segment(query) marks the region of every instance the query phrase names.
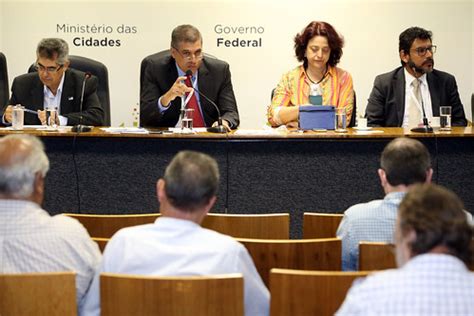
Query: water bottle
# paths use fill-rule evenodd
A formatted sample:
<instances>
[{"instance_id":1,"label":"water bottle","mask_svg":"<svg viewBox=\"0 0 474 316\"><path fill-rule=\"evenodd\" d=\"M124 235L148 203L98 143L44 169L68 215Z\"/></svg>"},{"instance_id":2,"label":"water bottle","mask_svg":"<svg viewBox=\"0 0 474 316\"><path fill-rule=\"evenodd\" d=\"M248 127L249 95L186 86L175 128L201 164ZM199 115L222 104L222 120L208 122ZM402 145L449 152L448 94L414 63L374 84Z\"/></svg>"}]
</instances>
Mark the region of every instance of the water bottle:
<instances>
[{"instance_id":1,"label":"water bottle","mask_svg":"<svg viewBox=\"0 0 474 316\"><path fill-rule=\"evenodd\" d=\"M322 95L321 86L320 88L319 84L311 84L310 89L309 98L310 104L315 105L322 105Z\"/></svg>"}]
</instances>

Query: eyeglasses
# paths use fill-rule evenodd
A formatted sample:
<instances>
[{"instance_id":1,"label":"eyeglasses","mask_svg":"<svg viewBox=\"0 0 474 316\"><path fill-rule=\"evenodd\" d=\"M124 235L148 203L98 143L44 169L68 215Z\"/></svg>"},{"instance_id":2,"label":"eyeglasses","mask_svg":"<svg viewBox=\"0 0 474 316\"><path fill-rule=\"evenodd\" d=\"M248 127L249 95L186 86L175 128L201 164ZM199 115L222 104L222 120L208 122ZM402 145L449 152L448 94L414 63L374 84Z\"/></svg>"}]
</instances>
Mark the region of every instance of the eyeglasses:
<instances>
[{"instance_id":1,"label":"eyeglasses","mask_svg":"<svg viewBox=\"0 0 474 316\"><path fill-rule=\"evenodd\" d=\"M423 47L419 47L415 49L414 49L418 55L418 56L422 57L425 56L428 51L432 54L434 54L436 52L437 46L433 45L431 46Z\"/></svg>"},{"instance_id":2,"label":"eyeglasses","mask_svg":"<svg viewBox=\"0 0 474 316\"><path fill-rule=\"evenodd\" d=\"M39 63L36 63L35 65L35 69L38 71L50 73L55 73L59 71L64 65L59 65L56 67L53 66L47 67L44 66Z\"/></svg>"},{"instance_id":3,"label":"eyeglasses","mask_svg":"<svg viewBox=\"0 0 474 316\"><path fill-rule=\"evenodd\" d=\"M186 51L183 53L182 53L175 47L173 47L181 56L187 60L192 60L194 56L197 60L199 60L203 58L203 53L202 51L198 51L194 53L187 51Z\"/></svg>"}]
</instances>

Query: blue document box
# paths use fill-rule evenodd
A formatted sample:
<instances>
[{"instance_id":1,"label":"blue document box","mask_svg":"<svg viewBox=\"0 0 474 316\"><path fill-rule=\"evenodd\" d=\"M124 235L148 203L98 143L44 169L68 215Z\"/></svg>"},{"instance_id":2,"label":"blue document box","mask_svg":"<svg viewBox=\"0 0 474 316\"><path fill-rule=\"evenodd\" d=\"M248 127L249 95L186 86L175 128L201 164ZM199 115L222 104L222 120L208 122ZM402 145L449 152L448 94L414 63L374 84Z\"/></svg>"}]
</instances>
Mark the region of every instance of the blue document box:
<instances>
[{"instance_id":1,"label":"blue document box","mask_svg":"<svg viewBox=\"0 0 474 316\"><path fill-rule=\"evenodd\" d=\"M299 107L299 128L305 130L320 129L335 130L335 106L323 106L307 105Z\"/></svg>"}]
</instances>

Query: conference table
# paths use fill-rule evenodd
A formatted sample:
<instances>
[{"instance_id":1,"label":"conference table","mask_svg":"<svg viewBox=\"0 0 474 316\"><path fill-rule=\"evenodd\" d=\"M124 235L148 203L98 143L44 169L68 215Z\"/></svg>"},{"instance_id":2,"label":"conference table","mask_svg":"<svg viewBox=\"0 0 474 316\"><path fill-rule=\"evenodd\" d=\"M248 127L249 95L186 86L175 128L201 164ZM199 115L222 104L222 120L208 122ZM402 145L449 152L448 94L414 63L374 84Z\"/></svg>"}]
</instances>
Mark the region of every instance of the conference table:
<instances>
[{"instance_id":1,"label":"conference table","mask_svg":"<svg viewBox=\"0 0 474 316\"><path fill-rule=\"evenodd\" d=\"M220 213L260 213L289 212L291 216L291 237L301 236L303 212L341 213L351 205L382 198L384 194L377 173L383 148L392 139L403 136L416 138L426 145L431 155L434 172L433 182L446 186L460 196L469 212L474 212L474 131L472 127L454 127L451 132L438 131L428 134L414 133L402 128L374 128L364 132L350 128L346 133L289 130L280 132L275 130L239 130L224 134L199 133L193 134L109 133L97 127L90 132L78 134L67 130L55 131L28 129L22 131L0 128L0 135L26 133L38 136L44 142L51 166L47 176L44 208L52 214L65 212L78 213L120 214L158 212L159 206L156 196L156 182L164 173L166 167L176 153L182 150L195 150L209 154L218 161L221 177L217 202L212 211Z\"/></svg>"}]
</instances>

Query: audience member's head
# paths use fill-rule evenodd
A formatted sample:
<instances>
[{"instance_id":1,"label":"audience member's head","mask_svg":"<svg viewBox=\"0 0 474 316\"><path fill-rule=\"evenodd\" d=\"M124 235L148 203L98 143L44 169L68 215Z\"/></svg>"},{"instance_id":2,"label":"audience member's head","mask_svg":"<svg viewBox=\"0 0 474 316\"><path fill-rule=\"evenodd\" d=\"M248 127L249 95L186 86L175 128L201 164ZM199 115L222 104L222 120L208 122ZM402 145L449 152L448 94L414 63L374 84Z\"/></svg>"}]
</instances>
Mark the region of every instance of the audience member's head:
<instances>
[{"instance_id":1,"label":"audience member's head","mask_svg":"<svg viewBox=\"0 0 474 316\"><path fill-rule=\"evenodd\" d=\"M219 171L217 163L214 159L207 155L202 153L191 151L182 151L176 155L167 167L163 178L158 181L157 187L160 204L160 210L165 216L171 211L177 211L182 214L185 213L202 213L206 214L213 205L215 201L219 183Z\"/></svg>"},{"instance_id":2,"label":"audience member's head","mask_svg":"<svg viewBox=\"0 0 474 316\"><path fill-rule=\"evenodd\" d=\"M430 155L427 149L422 143L417 140L409 138L398 138L391 141L384 149L381 156L381 168L378 170L382 185L386 193L394 191L404 191L409 186L416 183L431 182L432 173Z\"/></svg>"},{"instance_id":3,"label":"audience member's head","mask_svg":"<svg viewBox=\"0 0 474 316\"><path fill-rule=\"evenodd\" d=\"M468 222L461 200L452 192L440 186L432 184L417 184L412 187L400 204L396 228L397 262L400 267L412 257L427 253L441 253L453 255L467 264L471 262L473 253L470 247L473 236L473 229Z\"/></svg>"},{"instance_id":4,"label":"audience member's head","mask_svg":"<svg viewBox=\"0 0 474 316\"><path fill-rule=\"evenodd\" d=\"M29 200L41 204L43 200L44 186L44 178L49 168L49 161L45 153L43 144L34 136L26 135L8 135L0 139L0 174L0 198L5 199L14 199Z\"/></svg>"}]
</instances>

